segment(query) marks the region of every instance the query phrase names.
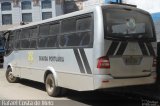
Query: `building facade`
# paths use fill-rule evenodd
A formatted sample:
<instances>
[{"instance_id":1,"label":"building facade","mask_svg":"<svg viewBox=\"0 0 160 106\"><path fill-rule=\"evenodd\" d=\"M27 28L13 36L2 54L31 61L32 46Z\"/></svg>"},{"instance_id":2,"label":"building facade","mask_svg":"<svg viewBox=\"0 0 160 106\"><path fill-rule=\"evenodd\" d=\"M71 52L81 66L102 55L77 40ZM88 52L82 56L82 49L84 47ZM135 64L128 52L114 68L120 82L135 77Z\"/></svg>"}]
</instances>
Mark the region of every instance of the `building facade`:
<instances>
[{"instance_id":1,"label":"building facade","mask_svg":"<svg viewBox=\"0 0 160 106\"><path fill-rule=\"evenodd\" d=\"M19 24L23 22L27 23L34 22L50 18L67 13L79 10L80 9L82 9L82 1L80 0L0 0L0 31L16 25L21 25Z\"/></svg>"},{"instance_id":2,"label":"building facade","mask_svg":"<svg viewBox=\"0 0 160 106\"><path fill-rule=\"evenodd\" d=\"M49 18L56 16L55 5L55 1L51 0L1 0L0 3L0 25L16 25L21 23L22 22L27 22L25 23L38 21Z\"/></svg>"}]
</instances>

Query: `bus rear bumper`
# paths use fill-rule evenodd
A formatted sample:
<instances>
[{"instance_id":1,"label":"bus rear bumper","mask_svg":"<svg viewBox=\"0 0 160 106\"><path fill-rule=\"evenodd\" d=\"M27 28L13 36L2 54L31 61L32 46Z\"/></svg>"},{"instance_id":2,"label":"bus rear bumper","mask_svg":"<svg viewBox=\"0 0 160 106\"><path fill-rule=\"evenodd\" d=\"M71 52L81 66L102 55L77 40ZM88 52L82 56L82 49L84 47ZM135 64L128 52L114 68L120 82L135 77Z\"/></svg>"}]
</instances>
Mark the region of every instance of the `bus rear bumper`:
<instances>
[{"instance_id":1,"label":"bus rear bumper","mask_svg":"<svg viewBox=\"0 0 160 106\"><path fill-rule=\"evenodd\" d=\"M155 83L156 79L156 72L152 72L152 74L150 76L146 77L133 78L115 79L109 75L95 75L94 78L94 88L97 89L109 88L118 87L131 86L136 85L140 85L151 84Z\"/></svg>"}]
</instances>

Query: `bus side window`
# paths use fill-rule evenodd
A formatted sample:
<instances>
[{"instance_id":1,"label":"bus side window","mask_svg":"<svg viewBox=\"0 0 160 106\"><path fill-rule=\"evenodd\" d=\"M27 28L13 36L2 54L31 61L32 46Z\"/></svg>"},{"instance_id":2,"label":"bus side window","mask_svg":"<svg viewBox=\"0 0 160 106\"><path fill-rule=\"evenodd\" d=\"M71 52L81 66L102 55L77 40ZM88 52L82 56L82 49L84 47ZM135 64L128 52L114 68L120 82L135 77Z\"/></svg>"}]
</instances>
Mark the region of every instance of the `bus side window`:
<instances>
[{"instance_id":1,"label":"bus side window","mask_svg":"<svg viewBox=\"0 0 160 106\"><path fill-rule=\"evenodd\" d=\"M57 47L58 45L57 44L58 40L57 42L57 37L59 34L59 23L52 23L50 24L49 35L47 41L47 45L45 46L50 47Z\"/></svg>"},{"instance_id":2,"label":"bus side window","mask_svg":"<svg viewBox=\"0 0 160 106\"><path fill-rule=\"evenodd\" d=\"M42 24L44 25L40 25L39 30L39 34L38 43L38 47L43 48L45 48L47 45L47 41L49 34L49 28L50 28L49 24Z\"/></svg>"},{"instance_id":3,"label":"bus side window","mask_svg":"<svg viewBox=\"0 0 160 106\"><path fill-rule=\"evenodd\" d=\"M70 18L72 19L67 19L62 21L61 29L61 33L71 33L76 31L76 19L74 18Z\"/></svg>"},{"instance_id":4,"label":"bus side window","mask_svg":"<svg viewBox=\"0 0 160 106\"><path fill-rule=\"evenodd\" d=\"M48 37L42 37L44 38L39 38L38 42L38 46L41 48L45 48L46 46Z\"/></svg>"},{"instance_id":5,"label":"bus side window","mask_svg":"<svg viewBox=\"0 0 160 106\"><path fill-rule=\"evenodd\" d=\"M68 36L69 40L67 44L67 46L79 46L80 40L80 35L79 37L77 33L73 33Z\"/></svg>"},{"instance_id":6,"label":"bus side window","mask_svg":"<svg viewBox=\"0 0 160 106\"><path fill-rule=\"evenodd\" d=\"M49 34L52 36L58 35L59 33L59 23L55 23L57 24L51 24L50 27Z\"/></svg>"},{"instance_id":7,"label":"bus side window","mask_svg":"<svg viewBox=\"0 0 160 106\"><path fill-rule=\"evenodd\" d=\"M90 44L91 36L92 24L92 20L91 22L92 18L90 17L83 17L85 18L81 18L77 20L77 32L80 37L79 47L80 46L84 47L82 46L88 46Z\"/></svg>"},{"instance_id":8,"label":"bus side window","mask_svg":"<svg viewBox=\"0 0 160 106\"><path fill-rule=\"evenodd\" d=\"M63 45L65 47L69 47L78 46L79 44L79 40L78 42L79 38L76 33L76 18L68 18L70 19L66 19L62 21L61 31L60 40L60 44L63 48Z\"/></svg>"},{"instance_id":9,"label":"bus side window","mask_svg":"<svg viewBox=\"0 0 160 106\"><path fill-rule=\"evenodd\" d=\"M20 35L20 44L22 49L25 49L30 47L30 39L29 41L30 34L30 30L28 29L22 29L22 33Z\"/></svg>"},{"instance_id":10,"label":"bus side window","mask_svg":"<svg viewBox=\"0 0 160 106\"><path fill-rule=\"evenodd\" d=\"M79 35L83 37L81 37L80 46L85 46L89 45L90 41L90 37L91 33L89 32L83 32L78 34L81 34Z\"/></svg>"},{"instance_id":11,"label":"bus side window","mask_svg":"<svg viewBox=\"0 0 160 106\"><path fill-rule=\"evenodd\" d=\"M69 41L68 35L61 35L60 40L60 45L64 47L68 45L68 41Z\"/></svg>"},{"instance_id":12,"label":"bus side window","mask_svg":"<svg viewBox=\"0 0 160 106\"><path fill-rule=\"evenodd\" d=\"M57 36L49 36L47 42L47 47L56 47L57 45Z\"/></svg>"},{"instance_id":13,"label":"bus side window","mask_svg":"<svg viewBox=\"0 0 160 106\"><path fill-rule=\"evenodd\" d=\"M83 17L85 18L81 18L77 20L77 30L80 31L84 31L91 30L91 26L92 28L91 23L91 17Z\"/></svg>"},{"instance_id":14,"label":"bus side window","mask_svg":"<svg viewBox=\"0 0 160 106\"><path fill-rule=\"evenodd\" d=\"M13 32L8 32L9 35L7 40L5 48L6 50L5 55L7 55L11 53L13 51L14 47L14 39Z\"/></svg>"},{"instance_id":15,"label":"bus side window","mask_svg":"<svg viewBox=\"0 0 160 106\"><path fill-rule=\"evenodd\" d=\"M92 24L92 19L90 15L83 15L85 16L80 16L79 18L79 15L76 19L75 17L71 19L71 18L63 20L62 23L61 30L60 41L60 45L65 47L81 47L88 46L90 43L91 38Z\"/></svg>"},{"instance_id":16,"label":"bus side window","mask_svg":"<svg viewBox=\"0 0 160 106\"><path fill-rule=\"evenodd\" d=\"M30 48L34 49L37 48L37 41L38 31L38 27L36 26L37 27L30 28Z\"/></svg>"},{"instance_id":17,"label":"bus side window","mask_svg":"<svg viewBox=\"0 0 160 106\"><path fill-rule=\"evenodd\" d=\"M8 45L8 50L13 50L13 43L14 41L13 40L14 36L12 35L9 36Z\"/></svg>"},{"instance_id":18,"label":"bus side window","mask_svg":"<svg viewBox=\"0 0 160 106\"><path fill-rule=\"evenodd\" d=\"M21 47L22 49L29 48L30 47L30 43L29 39L25 39L21 40Z\"/></svg>"},{"instance_id":19,"label":"bus side window","mask_svg":"<svg viewBox=\"0 0 160 106\"><path fill-rule=\"evenodd\" d=\"M21 39L28 38L30 37L30 30L28 29L22 29L22 32L20 36Z\"/></svg>"},{"instance_id":20,"label":"bus side window","mask_svg":"<svg viewBox=\"0 0 160 106\"><path fill-rule=\"evenodd\" d=\"M49 35L49 26L50 28L49 24L42 24L44 25L40 25L39 30L39 37L45 37Z\"/></svg>"},{"instance_id":21,"label":"bus side window","mask_svg":"<svg viewBox=\"0 0 160 106\"><path fill-rule=\"evenodd\" d=\"M38 27L32 27L34 28L30 28L30 38L37 38L38 32Z\"/></svg>"},{"instance_id":22,"label":"bus side window","mask_svg":"<svg viewBox=\"0 0 160 106\"><path fill-rule=\"evenodd\" d=\"M30 48L36 48L37 46L36 39L30 39Z\"/></svg>"},{"instance_id":23,"label":"bus side window","mask_svg":"<svg viewBox=\"0 0 160 106\"><path fill-rule=\"evenodd\" d=\"M19 49L20 47L20 43L19 36L21 32L22 31L18 30L14 32L15 34L14 33L15 38L14 36L15 40L15 41L14 45L15 49Z\"/></svg>"}]
</instances>

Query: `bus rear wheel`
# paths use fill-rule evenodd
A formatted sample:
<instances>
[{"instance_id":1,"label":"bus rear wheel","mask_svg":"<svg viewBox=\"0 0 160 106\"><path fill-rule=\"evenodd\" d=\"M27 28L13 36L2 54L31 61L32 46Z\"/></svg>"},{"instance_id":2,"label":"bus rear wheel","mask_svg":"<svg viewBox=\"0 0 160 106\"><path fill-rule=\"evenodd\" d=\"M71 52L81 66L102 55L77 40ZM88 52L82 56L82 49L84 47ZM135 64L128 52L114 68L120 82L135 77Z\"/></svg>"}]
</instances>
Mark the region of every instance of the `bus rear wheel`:
<instances>
[{"instance_id":1,"label":"bus rear wheel","mask_svg":"<svg viewBox=\"0 0 160 106\"><path fill-rule=\"evenodd\" d=\"M6 73L6 77L7 81L11 83L15 83L18 82L18 77L16 77L13 75L11 67L9 67L8 69L7 67Z\"/></svg>"},{"instance_id":2,"label":"bus rear wheel","mask_svg":"<svg viewBox=\"0 0 160 106\"><path fill-rule=\"evenodd\" d=\"M55 78L54 80L53 74L48 74L46 78L45 83L46 90L49 96L56 97L61 96L61 92L62 88L61 87L57 87L55 83Z\"/></svg>"}]
</instances>

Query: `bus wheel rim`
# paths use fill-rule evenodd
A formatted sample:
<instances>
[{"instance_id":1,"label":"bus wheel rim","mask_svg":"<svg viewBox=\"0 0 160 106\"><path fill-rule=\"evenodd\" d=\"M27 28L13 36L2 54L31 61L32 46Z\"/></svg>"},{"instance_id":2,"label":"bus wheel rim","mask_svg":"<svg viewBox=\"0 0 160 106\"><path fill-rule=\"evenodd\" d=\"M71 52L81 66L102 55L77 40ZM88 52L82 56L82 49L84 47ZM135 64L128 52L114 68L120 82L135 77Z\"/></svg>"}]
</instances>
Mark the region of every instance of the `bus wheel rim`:
<instances>
[{"instance_id":1,"label":"bus wheel rim","mask_svg":"<svg viewBox=\"0 0 160 106\"><path fill-rule=\"evenodd\" d=\"M11 71L10 71L8 75L8 77L10 80L14 80L14 77Z\"/></svg>"},{"instance_id":2,"label":"bus wheel rim","mask_svg":"<svg viewBox=\"0 0 160 106\"><path fill-rule=\"evenodd\" d=\"M47 82L47 88L49 92L52 92L54 90L54 86L53 81L52 79L48 79Z\"/></svg>"}]
</instances>

